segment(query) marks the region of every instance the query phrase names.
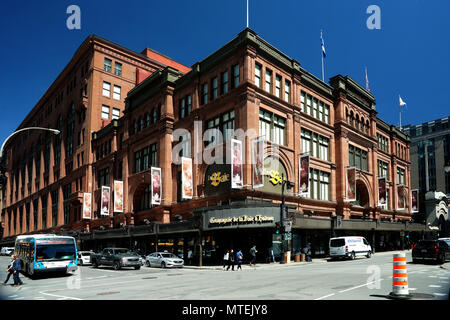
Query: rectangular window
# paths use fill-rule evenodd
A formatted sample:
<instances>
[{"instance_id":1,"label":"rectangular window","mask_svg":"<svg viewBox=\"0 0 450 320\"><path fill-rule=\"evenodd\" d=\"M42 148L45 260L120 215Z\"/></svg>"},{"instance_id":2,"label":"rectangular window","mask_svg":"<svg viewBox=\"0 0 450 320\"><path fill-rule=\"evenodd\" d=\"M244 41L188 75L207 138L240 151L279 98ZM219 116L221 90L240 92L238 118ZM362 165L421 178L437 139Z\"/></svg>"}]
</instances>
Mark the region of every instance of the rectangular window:
<instances>
[{"instance_id":1,"label":"rectangular window","mask_svg":"<svg viewBox=\"0 0 450 320\"><path fill-rule=\"evenodd\" d=\"M122 99L121 98L121 87L116 85L114 85L113 99L118 100Z\"/></svg>"},{"instance_id":2,"label":"rectangular window","mask_svg":"<svg viewBox=\"0 0 450 320\"><path fill-rule=\"evenodd\" d=\"M202 85L202 97L201 101L202 105L207 104L208 102L208 84L206 83Z\"/></svg>"},{"instance_id":3,"label":"rectangular window","mask_svg":"<svg viewBox=\"0 0 450 320\"><path fill-rule=\"evenodd\" d=\"M270 70L266 70L265 79L265 91L269 93L272 93L272 81L271 83L272 77L272 71Z\"/></svg>"},{"instance_id":4,"label":"rectangular window","mask_svg":"<svg viewBox=\"0 0 450 320\"><path fill-rule=\"evenodd\" d=\"M240 73L239 64L235 65L234 65L232 69L233 75L232 74L233 78L232 83L232 88L235 88L239 86L240 80Z\"/></svg>"},{"instance_id":5,"label":"rectangular window","mask_svg":"<svg viewBox=\"0 0 450 320\"><path fill-rule=\"evenodd\" d=\"M290 82L286 80L285 79L284 90L285 88L284 96L284 100L289 103L290 103Z\"/></svg>"},{"instance_id":6,"label":"rectangular window","mask_svg":"<svg viewBox=\"0 0 450 320\"><path fill-rule=\"evenodd\" d=\"M157 164L157 144L153 144L149 146L136 152L135 153L135 164L134 173L142 172L143 171L150 169L151 166L156 166Z\"/></svg>"},{"instance_id":7,"label":"rectangular window","mask_svg":"<svg viewBox=\"0 0 450 320\"><path fill-rule=\"evenodd\" d=\"M110 110L109 106L103 105L102 106L102 119L109 119L109 112Z\"/></svg>"},{"instance_id":8,"label":"rectangular window","mask_svg":"<svg viewBox=\"0 0 450 320\"><path fill-rule=\"evenodd\" d=\"M309 193L307 197L312 199L323 200L330 200L330 174L326 172L323 172L319 170L311 168L310 171L310 184Z\"/></svg>"},{"instance_id":9,"label":"rectangular window","mask_svg":"<svg viewBox=\"0 0 450 320\"><path fill-rule=\"evenodd\" d=\"M405 170L401 168L397 168L397 183L400 184L405 184Z\"/></svg>"},{"instance_id":10,"label":"rectangular window","mask_svg":"<svg viewBox=\"0 0 450 320\"><path fill-rule=\"evenodd\" d=\"M223 137L223 141L227 141L232 138L233 138L235 114L234 109L230 111L225 113L219 116L212 119L208 120L206 125L207 129L216 129L219 130ZM213 130L211 130L208 134L206 145L214 145L218 143L214 138Z\"/></svg>"},{"instance_id":11,"label":"rectangular window","mask_svg":"<svg viewBox=\"0 0 450 320\"><path fill-rule=\"evenodd\" d=\"M180 114L180 119L187 117L190 113L191 112L192 100L190 95L188 96L186 96L180 100L180 108L179 106Z\"/></svg>"},{"instance_id":12,"label":"rectangular window","mask_svg":"<svg viewBox=\"0 0 450 320\"><path fill-rule=\"evenodd\" d=\"M115 62L115 69L114 71L115 75L121 76L122 74L122 64L117 62Z\"/></svg>"},{"instance_id":13,"label":"rectangular window","mask_svg":"<svg viewBox=\"0 0 450 320\"><path fill-rule=\"evenodd\" d=\"M389 179L389 172L388 167L389 167L388 163L384 162L380 160L378 160L378 177L386 177L388 181Z\"/></svg>"},{"instance_id":14,"label":"rectangular window","mask_svg":"<svg viewBox=\"0 0 450 320\"><path fill-rule=\"evenodd\" d=\"M221 74L221 94L226 94L228 91L228 82L229 84L228 76L228 72L226 71Z\"/></svg>"},{"instance_id":15,"label":"rectangular window","mask_svg":"<svg viewBox=\"0 0 450 320\"><path fill-rule=\"evenodd\" d=\"M258 64L255 64L255 85L259 88L261 88L261 72L262 66Z\"/></svg>"},{"instance_id":16,"label":"rectangular window","mask_svg":"<svg viewBox=\"0 0 450 320\"><path fill-rule=\"evenodd\" d=\"M273 114L273 113L260 109L259 116L259 132L261 136L265 136L265 139L281 145L285 145L285 132L286 120L283 118Z\"/></svg>"},{"instance_id":17,"label":"rectangular window","mask_svg":"<svg viewBox=\"0 0 450 320\"><path fill-rule=\"evenodd\" d=\"M103 96L110 97L110 92L111 84L105 81L103 83Z\"/></svg>"},{"instance_id":18,"label":"rectangular window","mask_svg":"<svg viewBox=\"0 0 450 320\"><path fill-rule=\"evenodd\" d=\"M113 108L112 113L112 119L119 119L120 117L120 109L116 108Z\"/></svg>"},{"instance_id":19,"label":"rectangular window","mask_svg":"<svg viewBox=\"0 0 450 320\"><path fill-rule=\"evenodd\" d=\"M100 188L103 186L108 186L110 181L109 167L106 167L106 168L99 170L98 185L99 189Z\"/></svg>"},{"instance_id":20,"label":"rectangular window","mask_svg":"<svg viewBox=\"0 0 450 320\"><path fill-rule=\"evenodd\" d=\"M302 113L303 112L305 112L305 97L306 99L305 95L306 96L304 92L301 92L301 100L300 98L301 105L300 105Z\"/></svg>"},{"instance_id":21,"label":"rectangular window","mask_svg":"<svg viewBox=\"0 0 450 320\"><path fill-rule=\"evenodd\" d=\"M112 60L107 58L104 58L104 70L108 72L111 72Z\"/></svg>"},{"instance_id":22,"label":"rectangular window","mask_svg":"<svg viewBox=\"0 0 450 320\"><path fill-rule=\"evenodd\" d=\"M279 98L281 98L281 80L282 80L281 76L277 75L276 76L275 91L275 95Z\"/></svg>"},{"instance_id":23,"label":"rectangular window","mask_svg":"<svg viewBox=\"0 0 450 320\"><path fill-rule=\"evenodd\" d=\"M217 98L218 96L218 78L216 77L212 79L211 86L212 90L211 91L211 100L213 100Z\"/></svg>"},{"instance_id":24,"label":"rectangular window","mask_svg":"<svg viewBox=\"0 0 450 320\"><path fill-rule=\"evenodd\" d=\"M314 98L313 99L313 111L312 116L317 119L319 119L318 106L318 99Z\"/></svg>"},{"instance_id":25,"label":"rectangular window","mask_svg":"<svg viewBox=\"0 0 450 320\"><path fill-rule=\"evenodd\" d=\"M367 151L365 151L353 146L354 145L349 145L349 166L351 167L355 166L357 168L361 170L367 171L368 168L368 164L367 159L368 159L368 155Z\"/></svg>"}]
</instances>

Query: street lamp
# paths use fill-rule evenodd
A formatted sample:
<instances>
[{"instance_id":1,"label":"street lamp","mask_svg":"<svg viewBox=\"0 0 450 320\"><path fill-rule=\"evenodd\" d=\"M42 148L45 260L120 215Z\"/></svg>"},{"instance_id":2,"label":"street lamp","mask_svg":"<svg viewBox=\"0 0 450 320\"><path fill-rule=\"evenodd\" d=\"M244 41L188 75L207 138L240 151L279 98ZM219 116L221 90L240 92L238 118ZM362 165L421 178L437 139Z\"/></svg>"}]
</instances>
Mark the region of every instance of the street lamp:
<instances>
[{"instance_id":1,"label":"street lamp","mask_svg":"<svg viewBox=\"0 0 450 320\"><path fill-rule=\"evenodd\" d=\"M280 264L284 264L285 262L285 231L285 224L284 226L285 219L284 214L285 216L285 198L284 191L286 186L288 190L289 190L294 187L294 183L284 179L284 174L282 174L282 193L281 191L282 202L280 208L280 215L281 237L281 259Z\"/></svg>"},{"instance_id":2,"label":"street lamp","mask_svg":"<svg viewBox=\"0 0 450 320\"><path fill-rule=\"evenodd\" d=\"M14 132L6 138L1 147L0 152L0 184L4 185L5 181L4 177L5 171L5 169L3 165L3 151L4 147L10 138L21 132L29 130L40 130L49 131L57 135L61 132L60 131L55 129L39 127L26 127L28 128L23 128L18 130Z\"/></svg>"}]
</instances>

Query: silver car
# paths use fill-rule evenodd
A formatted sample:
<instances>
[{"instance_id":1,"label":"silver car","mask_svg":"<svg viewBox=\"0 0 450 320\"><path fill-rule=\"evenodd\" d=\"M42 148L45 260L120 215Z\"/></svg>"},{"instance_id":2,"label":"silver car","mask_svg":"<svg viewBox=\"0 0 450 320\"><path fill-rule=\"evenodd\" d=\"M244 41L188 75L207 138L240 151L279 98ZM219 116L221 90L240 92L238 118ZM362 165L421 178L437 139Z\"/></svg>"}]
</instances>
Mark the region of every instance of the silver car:
<instances>
[{"instance_id":1,"label":"silver car","mask_svg":"<svg viewBox=\"0 0 450 320\"><path fill-rule=\"evenodd\" d=\"M156 252L151 254L146 257L145 265L148 267L155 267L168 268L177 267L182 268L184 264L184 260L171 253L161 252Z\"/></svg>"}]
</instances>

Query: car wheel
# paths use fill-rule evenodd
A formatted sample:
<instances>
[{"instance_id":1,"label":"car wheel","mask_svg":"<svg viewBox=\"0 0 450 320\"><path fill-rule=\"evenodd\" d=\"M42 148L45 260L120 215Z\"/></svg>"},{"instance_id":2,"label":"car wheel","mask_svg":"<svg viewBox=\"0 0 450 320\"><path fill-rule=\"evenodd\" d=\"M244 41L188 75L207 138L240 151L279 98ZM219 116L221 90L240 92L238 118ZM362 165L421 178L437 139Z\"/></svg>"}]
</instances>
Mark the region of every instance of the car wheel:
<instances>
[{"instance_id":1,"label":"car wheel","mask_svg":"<svg viewBox=\"0 0 450 320\"><path fill-rule=\"evenodd\" d=\"M120 270L120 266L118 262L114 262L113 266L114 270Z\"/></svg>"},{"instance_id":2,"label":"car wheel","mask_svg":"<svg viewBox=\"0 0 450 320\"><path fill-rule=\"evenodd\" d=\"M371 258L371 251L368 251L366 256L367 258Z\"/></svg>"},{"instance_id":3,"label":"car wheel","mask_svg":"<svg viewBox=\"0 0 450 320\"><path fill-rule=\"evenodd\" d=\"M139 270L141 266L135 266L134 268L135 270Z\"/></svg>"},{"instance_id":4,"label":"car wheel","mask_svg":"<svg viewBox=\"0 0 450 320\"><path fill-rule=\"evenodd\" d=\"M355 254L353 251L351 254L351 258L350 256L351 260L355 260L356 256L355 258Z\"/></svg>"},{"instance_id":5,"label":"car wheel","mask_svg":"<svg viewBox=\"0 0 450 320\"><path fill-rule=\"evenodd\" d=\"M161 264L161 268L166 268L166 263L163 261Z\"/></svg>"},{"instance_id":6,"label":"car wheel","mask_svg":"<svg viewBox=\"0 0 450 320\"><path fill-rule=\"evenodd\" d=\"M150 265L149 261L146 261L145 264L147 267L150 267Z\"/></svg>"},{"instance_id":7,"label":"car wheel","mask_svg":"<svg viewBox=\"0 0 450 320\"><path fill-rule=\"evenodd\" d=\"M445 254L443 255L438 259L437 263L440 264L444 264L445 262Z\"/></svg>"},{"instance_id":8,"label":"car wheel","mask_svg":"<svg viewBox=\"0 0 450 320\"><path fill-rule=\"evenodd\" d=\"M97 261L94 261L92 264L93 268L98 268L98 264Z\"/></svg>"}]
</instances>

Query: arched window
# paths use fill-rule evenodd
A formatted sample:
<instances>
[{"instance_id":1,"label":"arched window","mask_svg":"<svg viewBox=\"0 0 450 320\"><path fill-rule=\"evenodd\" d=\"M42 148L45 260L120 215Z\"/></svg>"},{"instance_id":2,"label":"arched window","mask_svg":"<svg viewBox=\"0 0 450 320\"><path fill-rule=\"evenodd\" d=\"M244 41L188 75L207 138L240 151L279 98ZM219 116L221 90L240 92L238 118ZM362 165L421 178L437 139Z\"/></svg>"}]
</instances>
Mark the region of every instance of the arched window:
<instances>
[{"instance_id":1,"label":"arched window","mask_svg":"<svg viewBox=\"0 0 450 320\"><path fill-rule=\"evenodd\" d=\"M350 123L350 116L347 108L346 111L346 121L349 125Z\"/></svg>"},{"instance_id":2,"label":"arched window","mask_svg":"<svg viewBox=\"0 0 450 320\"><path fill-rule=\"evenodd\" d=\"M356 116L355 127L358 131L360 128L360 121L359 116L357 113Z\"/></svg>"},{"instance_id":3,"label":"arched window","mask_svg":"<svg viewBox=\"0 0 450 320\"><path fill-rule=\"evenodd\" d=\"M151 123L151 118L149 113L146 113L145 116L146 122L146 126L149 127Z\"/></svg>"},{"instance_id":4,"label":"arched window","mask_svg":"<svg viewBox=\"0 0 450 320\"><path fill-rule=\"evenodd\" d=\"M157 114L158 112L156 108L155 107L152 111L152 123L156 123L157 119Z\"/></svg>"},{"instance_id":5,"label":"arched window","mask_svg":"<svg viewBox=\"0 0 450 320\"><path fill-rule=\"evenodd\" d=\"M354 124L354 114L352 110L350 113L350 124L353 128Z\"/></svg>"},{"instance_id":6,"label":"arched window","mask_svg":"<svg viewBox=\"0 0 450 320\"><path fill-rule=\"evenodd\" d=\"M370 127L368 119L366 122L366 129L365 127L366 131L366 134L369 134L369 129Z\"/></svg>"},{"instance_id":7,"label":"arched window","mask_svg":"<svg viewBox=\"0 0 450 320\"><path fill-rule=\"evenodd\" d=\"M359 128L361 132L365 132L365 121L363 117L361 117L360 126L360 128Z\"/></svg>"},{"instance_id":8,"label":"arched window","mask_svg":"<svg viewBox=\"0 0 450 320\"><path fill-rule=\"evenodd\" d=\"M140 117L139 120L140 118L139 130L143 130L145 127L145 123L144 118Z\"/></svg>"}]
</instances>

